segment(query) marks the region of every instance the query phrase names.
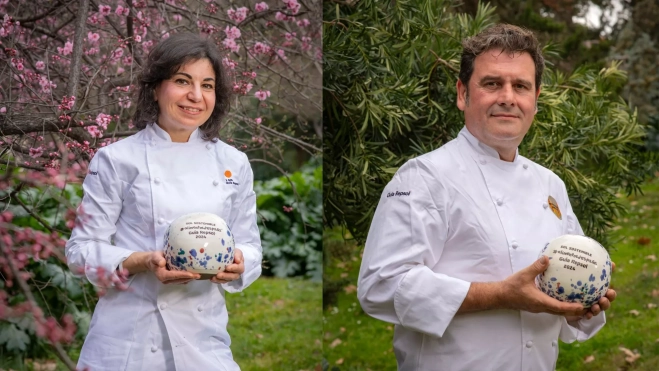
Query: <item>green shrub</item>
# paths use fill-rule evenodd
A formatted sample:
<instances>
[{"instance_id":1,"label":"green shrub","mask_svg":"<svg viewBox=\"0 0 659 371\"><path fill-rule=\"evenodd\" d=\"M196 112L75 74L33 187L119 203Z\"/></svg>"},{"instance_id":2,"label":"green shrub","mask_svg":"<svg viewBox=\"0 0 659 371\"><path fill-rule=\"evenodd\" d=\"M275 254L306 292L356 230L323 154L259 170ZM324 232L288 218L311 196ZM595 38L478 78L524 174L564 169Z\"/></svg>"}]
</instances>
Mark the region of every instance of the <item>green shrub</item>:
<instances>
[{"instance_id":1,"label":"green shrub","mask_svg":"<svg viewBox=\"0 0 659 371\"><path fill-rule=\"evenodd\" d=\"M322 173L322 166L317 166L312 162L290 176L284 176L265 181L256 181L254 187L257 197L257 211L261 219L259 226L262 242L265 266L263 275L271 275L282 277L303 275L318 281L322 279L322 195L321 191Z\"/></svg>"}]
</instances>

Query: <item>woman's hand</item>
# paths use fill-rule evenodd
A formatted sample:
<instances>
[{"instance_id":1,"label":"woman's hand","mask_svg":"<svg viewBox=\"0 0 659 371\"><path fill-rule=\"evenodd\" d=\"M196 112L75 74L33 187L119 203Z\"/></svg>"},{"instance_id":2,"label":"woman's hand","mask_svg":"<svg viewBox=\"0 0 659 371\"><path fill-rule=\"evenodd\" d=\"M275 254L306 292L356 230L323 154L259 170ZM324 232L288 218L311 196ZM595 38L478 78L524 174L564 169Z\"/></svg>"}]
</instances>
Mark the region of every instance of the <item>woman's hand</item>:
<instances>
[{"instance_id":1,"label":"woman's hand","mask_svg":"<svg viewBox=\"0 0 659 371\"><path fill-rule=\"evenodd\" d=\"M166 262L163 251L153 251L151 252L136 252L130 255L123 263L124 269L128 271L129 274L133 274L146 271L152 271L158 279L164 284L184 284L202 277L198 274L182 271L167 270L166 266Z\"/></svg>"},{"instance_id":2,"label":"woman's hand","mask_svg":"<svg viewBox=\"0 0 659 371\"><path fill-rule=\"evenodd\" d=\"M243 254L240 249L236 248L234 255L234 262L226 267L225 271L219 273L215 276L211 278L211 282L221 284L230 282L239 279L241 275L245 270Z\"/></svg>"}]
</instances>

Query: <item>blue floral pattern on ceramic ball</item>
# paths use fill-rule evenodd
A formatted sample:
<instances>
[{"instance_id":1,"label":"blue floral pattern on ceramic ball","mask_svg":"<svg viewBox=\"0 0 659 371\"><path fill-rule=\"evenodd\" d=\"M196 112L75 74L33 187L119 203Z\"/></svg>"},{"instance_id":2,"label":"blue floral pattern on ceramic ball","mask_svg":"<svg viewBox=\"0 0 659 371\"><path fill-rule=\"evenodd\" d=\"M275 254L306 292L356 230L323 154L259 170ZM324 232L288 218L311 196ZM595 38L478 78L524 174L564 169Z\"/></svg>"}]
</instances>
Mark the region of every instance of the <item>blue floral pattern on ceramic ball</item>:
<instances>
[{"instance_id":1,"label":"blue floral pattern on ceramic ball","mask_svg":"<svg viewBox=\"0 0 659 371\"><path fill-rule=\"evenodd\" d=\"M208 213L195 213L182 216L173 221L165 233L163 241L165 257L170 270L184 270L204 274L214 274L225 269L227 265L233 263L235 248L234 238L224 220L216 215Z\"/></svg>"},{"instance_id":2,"label":"blue floral pattern on ceramic ball","mask_svg":"<svg viewBox=\"0 0 659 371\"><path fill-rule=\"evenodd\" d=\"M610 257L605 248L596 241L588 237L576 235L563 235L546 244L540 253L540 256L544 255L549 258L549 266L546 271L536 277L536 285L544 293L558 300L565 302L575 302L582 303L585 308L589 308L605 295L609 287L612 267Z\"/></svg>"}]
</instances>

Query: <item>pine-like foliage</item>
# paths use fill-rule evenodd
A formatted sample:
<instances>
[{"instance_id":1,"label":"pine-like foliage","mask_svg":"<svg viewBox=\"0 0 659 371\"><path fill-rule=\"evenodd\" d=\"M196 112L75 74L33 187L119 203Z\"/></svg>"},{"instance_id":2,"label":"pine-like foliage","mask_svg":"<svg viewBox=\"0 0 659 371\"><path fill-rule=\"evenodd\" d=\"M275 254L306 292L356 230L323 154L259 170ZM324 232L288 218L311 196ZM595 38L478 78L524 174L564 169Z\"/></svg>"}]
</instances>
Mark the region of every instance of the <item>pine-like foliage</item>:
<instances>
[{"instance_id":1,"label":"pine-like foliage","mask_svg":"<svg viewBox=\"0 0 659 371\"><path fill-rule=\"evenodd\" d=\"M343 225L360 241L364 240L383 188L400 166L409 159L439 147L456 136L465 123L462 114L457 108L455 87L463 38L474 35L496 22L492 7L481 4L475 18L454 12L456 2L445 0L372 1L326 1L324 11L324 159L324 221L326 226ZM646 129L639 124L635 114L617 94L626 78L625 73L614 64L602 71L582 66L568 77L546 68L536 119L520 150L521 154L556 172L566 183L575 211L587 234L605 243L606 231L622 208L616 199L616 193L637 191L641 182L654 171L656 156L641 151Z\"/></svg>"}]
</instances>

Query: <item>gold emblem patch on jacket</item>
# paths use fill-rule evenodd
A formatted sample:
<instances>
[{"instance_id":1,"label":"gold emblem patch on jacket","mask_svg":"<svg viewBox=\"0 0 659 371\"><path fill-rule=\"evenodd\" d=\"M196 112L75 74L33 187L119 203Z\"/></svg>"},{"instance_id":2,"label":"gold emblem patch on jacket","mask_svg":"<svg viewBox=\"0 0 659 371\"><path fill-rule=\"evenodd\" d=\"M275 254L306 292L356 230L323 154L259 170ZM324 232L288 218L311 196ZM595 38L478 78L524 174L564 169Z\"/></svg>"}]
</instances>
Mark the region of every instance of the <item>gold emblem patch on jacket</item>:
<instances>
[{"instance_id":1,"label":"gold emblem patch on jacket","mask_svg":"<svg viewBox=\"0 0 659 371\"><path fill-rule=\"evenodd\" d=\"M562 215L557 203L555 199L551 196L548 197L548 202L549 206L554 214L558 217L559 220L562 220Z\"/></svg>"}]
</instances>

